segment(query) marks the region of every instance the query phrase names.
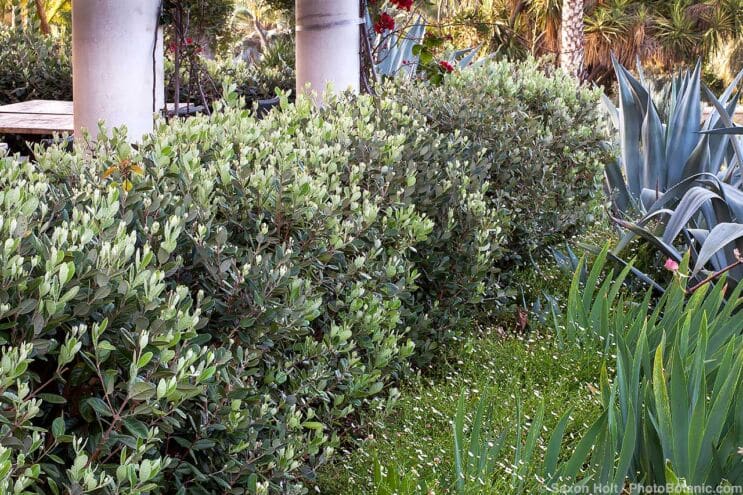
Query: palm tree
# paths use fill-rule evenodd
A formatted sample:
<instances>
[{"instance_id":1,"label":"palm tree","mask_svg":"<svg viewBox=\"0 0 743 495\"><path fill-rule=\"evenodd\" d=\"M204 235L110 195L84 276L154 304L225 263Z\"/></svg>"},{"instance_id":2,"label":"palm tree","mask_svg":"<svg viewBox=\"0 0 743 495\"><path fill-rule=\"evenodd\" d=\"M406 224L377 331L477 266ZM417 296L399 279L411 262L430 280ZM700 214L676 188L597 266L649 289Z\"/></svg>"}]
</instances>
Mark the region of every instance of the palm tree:
<instances>
[{"instance_id":1,"label":"palm tree","mask_svg":"<svg viewBox=\"0 0 743 495\"><path fill-rule=\"evenodd\" d=\"M699 57L709 60L714 53L721 61L739 45L743 28L743 0L580 0L436 0L430 19L435 19L445 32L454 36L458 46L483 44L500 55L516 58L529 54L537 56L561 54L561 44L566 48L562 50L563 66L575 72L581 59L584 77L599 82L610 80L613 76L610 60L613 53L625 66L633 65L637 59L661 72L667 72L676 65L693 63ZM581 19L583 24L584 57L580 56ZM561 29L564 18L567 26Z\"/></svg>"},{"instance_id":2,"label":"palm tree","mask_svg":"<svg viewBox=\"0 0 743 495\"><path fill-rule=\"evenodd\" d=\"M560 64L568 73L581 80L584 76L585 40L584 25L584 4L583 0L564 0L562 6L561 40L560 49Z\"/></svg>"},{"instance_id":3,"label":"palm tree","mask_svg":"<svg viewBox=\"0 0 743 495\"><path fill-rule=\"evenodd\" d=\"M586 11L585 23L586 41L586 52L585 65L591 72L591 80L600 79L613 72L609 62L611 53L624 65L633 65L638 58L643 64L665 72L679 64L692 64L699 58L708 59L722 48L739 38L743 21L743 0L596 0Z\"/></svg>"},{"instance_id":4,"label":"palm tree","mask_svg":"<svg viewBox=\"0 0 743 495\"><path fill-rule=\"evenodd\" d=\"M528 32L539 33L532 37L531 46L529 50L533 55L557 55L560 53L561 35L561 20L562 4L565 0L528 0L526 12L529 16L523 20L522 32L524 36Z\"/></svg>"},{"instance_id":5,"label":"palm tree","mask_svg":"<svg viewBox=\"0 0 743 495\"><path fill-rule=\"evenodd\" d=\"M237 0L235 3L235 10L233 16L233 20L236 26L242 31L254 31L258 36L262 51L267 51L269 43L266 32L266 21L271 18L270 6L263 0Z\"/></svg>"},{"instance_id":6,"label":"palm tree","mask_svg":"<svg viewBox=\"0 0 743 495\"><path fill-rule=\"evenodd\" d=\"M61 14L69 13L71 6L71 0L0 0L0 21L4 21L13 25L14 12L18 14L20 22L24 25L33 20L38 21L38 26L42 33L48 35L52 33L52 25L58 25L65 22Z\"/></svg>"},{"instance_id":7,"label":"palm tree","mask_svg":"<svg viewBox=\"0 0 743 495\"><path fill-rule=\"evenodd\" d=\"M47 35L51 34L51 29L49 23L45 6L43 0L35 0L35 5L38 19L40 23L40 28L43 34Z\"/></svg>"}]
</instances>

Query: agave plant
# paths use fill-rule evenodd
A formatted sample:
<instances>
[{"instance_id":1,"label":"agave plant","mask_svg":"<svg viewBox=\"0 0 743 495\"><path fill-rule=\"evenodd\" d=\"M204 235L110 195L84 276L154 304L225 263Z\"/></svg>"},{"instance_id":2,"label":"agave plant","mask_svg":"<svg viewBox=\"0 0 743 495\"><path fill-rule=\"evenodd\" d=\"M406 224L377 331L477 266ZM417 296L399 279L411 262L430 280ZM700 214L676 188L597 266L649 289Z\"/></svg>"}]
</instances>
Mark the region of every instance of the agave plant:
<instances>
[{"instance_id":1,"label":"agave plant","mask_svg":"<svg viewBox=\"0 0 743 495\"><path fill-rule=\"evenodd\" d=\"M627 233L613 252L618 255L637 237L652 244L667 257L680 261L685 251L690 250L694 261L693 277L707 277L711 273L732 270L732 279L737 281L743 278L743 271L738 253L743 249L743 187L743 147L733 128L732 118L739 101L740 93L733 92L743 77L742 71L718 99L701 81L701 65L674 78L667 106L667 116L663 116L650 91L639 66L640 79L636 79L629 71L614 60L619 86L619 108L614 107L609 100L604 100L618 129L621 151L620 159L606 168L606 177L618 223ZM702 123L701 92L712 105L710 116ZM642 216L637 222L627 220L634 212Z\"/></svg>"},{"instance_id":2,"label":"agave plant","mask_svg":"<svg viewBox=\"0 0 743 495\"><path fill-rule=\"evenodd\" d=\"M479 46L454 51L448 54L446 58L451 65L460 69L472 68L480 66L493 57L490 55L479 58L477 58L483 45L477 45Z\"/></svg>"},{"instance_id":3,"label":"agave plant","mask_svg":"<svg viewBox=\"0 0 743 495\"><path fill-rule=\"evenodd\" d=\"M733 92L743 77L743 70L720 97L716 98L701 82L701 62L691 71L685 71L673 79L667 101L659 106L667 110L668 115L663 115L650 90L641 67L638 63L639 80L614 58L614 63L618 84L618 109L608 98L604 98L605 105L619 134L621 153L620 159L606 168L606 176L616 211L625 215L631 208L645 213L661 194L685 179L701 173L717 174L728 184L740 168L740 158L735 159L736 140L728 135L708 132L732 126L732 118L740 95ZM714 108L707 119L702 123L701 93L703 88Z\"/></svg>"}]
</instances>

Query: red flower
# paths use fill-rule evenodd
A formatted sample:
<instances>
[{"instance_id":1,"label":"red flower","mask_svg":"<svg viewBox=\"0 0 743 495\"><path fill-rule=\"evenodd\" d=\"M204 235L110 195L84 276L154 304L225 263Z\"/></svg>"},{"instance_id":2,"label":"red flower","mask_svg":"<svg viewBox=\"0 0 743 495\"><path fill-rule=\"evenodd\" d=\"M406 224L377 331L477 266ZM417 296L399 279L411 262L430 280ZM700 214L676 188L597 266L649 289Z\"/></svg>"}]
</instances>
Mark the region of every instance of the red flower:
<instances>
[{"instance_id":1,"label":"red flower","mask_svg":"<svg viewBox=\"0 0 743 495\"><path fill-rule=\"evenodd\" d=\"M395 27L395 19L386 12L383 12L380 17L375 24L374 27L375 32L379 34L383 33L385 31L393 31Z\"/></svg>"},{"instance_id":2,"label":"red flower","mask_svg":"<svg viewBox=\"0 0 743 495\"><path fill-rule=\"evenodd\" d=\"M454 71L454 66L450 63L447 61L440 61L439 63L439 67L444 71L448 73L450 73Z\"/></svg>"},{"instance_id":3,"label":"red flower","mask_svg":"<svg viewBox=\"0 0 743 495\"><path fill-rule=\"evenodd\" d=\"M412 7L413 3L413 0L390 0L392 4L396 5L397 7L398 8L403 10L410 11Z\"/></svg>"},{"instance_id":4,"label":"red flower","mask_svg":"<svg viewBox=\"0 0 743 495\"><path fill-rule=\"evenodd\" d=\"M185 43L188 47L189 46L193 44L193 38L192 38L189 37L185 39Z\"/></svg>"}]
</instances>

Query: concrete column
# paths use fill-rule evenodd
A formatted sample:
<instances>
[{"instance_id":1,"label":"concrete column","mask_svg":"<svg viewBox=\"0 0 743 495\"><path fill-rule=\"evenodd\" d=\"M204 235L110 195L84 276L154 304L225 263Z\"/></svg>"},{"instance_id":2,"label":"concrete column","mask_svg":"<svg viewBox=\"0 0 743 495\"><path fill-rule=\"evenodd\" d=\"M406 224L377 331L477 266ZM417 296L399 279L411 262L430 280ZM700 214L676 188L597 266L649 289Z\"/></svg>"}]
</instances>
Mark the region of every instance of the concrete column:
<instances>
[{"instance_id":1,"label":"concrete column","mask_svg":"<svg viewBox=\"0 0 743 495\"><path fill-rule=\"evenodd\" d=\"M88 129L94 139L97 135L98 121L104 120L107 128L127 126L130 141L136 142L153 130L153 108L159 112L164 106L164 56L162 30L158 31L160 11L160 0L73 0L73 81L75 130Z\"/></svg>"},{"instance_id":2,"label":"concrete column","mask_svg":"<svg viewBox=\"0 0 743 495\"><path fill-rule=\"evenodd\" d=\"M327 84L331 82L335 91L344 91L348 89L358 93L360 81L360 27L359 2L355 0L296 0L296 59L297 93L305 92L306 83L310 84L311 90L318 93L318 103L322 103L322 96Z\"/></svg>"}]
</instances>

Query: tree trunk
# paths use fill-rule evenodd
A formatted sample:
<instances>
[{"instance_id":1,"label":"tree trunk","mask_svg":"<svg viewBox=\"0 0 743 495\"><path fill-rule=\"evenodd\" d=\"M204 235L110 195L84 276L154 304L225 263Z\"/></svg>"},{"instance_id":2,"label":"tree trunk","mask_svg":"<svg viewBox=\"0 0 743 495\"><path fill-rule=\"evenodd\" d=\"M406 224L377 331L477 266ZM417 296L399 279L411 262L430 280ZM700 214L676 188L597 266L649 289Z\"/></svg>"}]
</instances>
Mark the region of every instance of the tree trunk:
<instances>
[{"instance_id":1,"label":"tree trunk","mask_svg":"<svg viewBox=\"0 0 743 495\"><path fill-rule=\"evenodd\" d=\"M39 18L41 31L45 35L50 35L51 31L47 16L46 11L43 0L35 0L35 4L38 18Z\"/></svg>"},{"instance_id":2,"label":"tree trunk","mask_svg":"<svg viewBox=\"0 0 743 495\"><path fill-rule=\"evenodd\" d=\"M585 49L584 24L583 20L584 10L584 4L583 0L563 0L562 9L561 43L560 52L560 64L567 72L580 80L584 79L584 53Z\"/></svg>"},{"instance_id":3,"label":"tree trunk","mask_svg":"<svg viewBox=\"0 0 743 495\"><path fill-rule=\"evenodd\" d=\"M346 0L296 0L296 47L297 93L305 92L307 84L317 95L316 103L321 104L327 83L330 83L335 91L343 91L347 89L358 93L360 82L360 20L358 2Z\"/></svg>"},{"instance_id":4,"label":"tree trunk","mask_svg":"<svg viewBox=\"0 0 743 495\"><path fill-rule=\"evenodd\" d=\"M258 35L261 47L262 52L264 53L269 49L269 44L265 30L257 15L253 15L254 29Z\"/></svg>"}]
</instances>

